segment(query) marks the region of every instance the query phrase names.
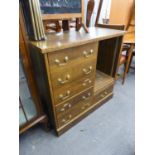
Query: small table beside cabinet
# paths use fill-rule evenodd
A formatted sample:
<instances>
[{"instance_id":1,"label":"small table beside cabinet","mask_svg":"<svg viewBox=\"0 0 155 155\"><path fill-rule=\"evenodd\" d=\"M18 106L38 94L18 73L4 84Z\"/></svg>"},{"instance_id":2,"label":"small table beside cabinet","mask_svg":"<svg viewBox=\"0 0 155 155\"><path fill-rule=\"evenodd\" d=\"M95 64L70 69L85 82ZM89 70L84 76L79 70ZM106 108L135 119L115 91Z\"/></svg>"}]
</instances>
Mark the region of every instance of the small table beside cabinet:
<instances>
[{"instance_id":1,"label":"small table beside cabinet","mask_svg":"<svg viewBox=\"0 0 155 155\"><path fill-rule=\"evenodd\" d=\"M36 42L32 41L29 42L30 54L32 62L36 80L42 102L50 118L52 126L55 128L57 134L60 135L82 119L97 108L110 99L113 95L113 89L121 52L122 43L124 31L123 31L93 27L89 29L89 33L86 33L82 30L78 32L74 30L71 30L67 32L58 33L54 34L48 34L46 41L40 41Z\"/></svg>"}]
</instances>

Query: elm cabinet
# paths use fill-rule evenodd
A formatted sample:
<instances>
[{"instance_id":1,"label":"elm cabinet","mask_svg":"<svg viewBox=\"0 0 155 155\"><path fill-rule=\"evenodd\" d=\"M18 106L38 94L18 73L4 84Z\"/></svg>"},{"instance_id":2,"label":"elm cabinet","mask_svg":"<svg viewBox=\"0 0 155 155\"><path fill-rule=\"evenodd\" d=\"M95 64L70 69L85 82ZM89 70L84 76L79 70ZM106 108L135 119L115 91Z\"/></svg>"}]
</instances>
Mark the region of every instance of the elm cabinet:
<instances>
[{"instance_id":1,"label":"elm cabinet","mask_svg":"<svg viewBox=\"0 0 155 155\"><path fill-rule=\"evenodd\" d=\"M47 40L44 41L34 42L33 41L29 42L30 54L32 62L36 80L39 90L40 97L42 102L45 106L50 119L51 123L55 129L57 134L60 135L83 118L100 106L108 100L113 96L113 90L120 54L124 32L117 30L107 29L92 27L94 28L89 28L89 33L87 34L82 30L79 32L72 30L63 33L51 34L47 35Z\"/></svg>"}]
</instances>

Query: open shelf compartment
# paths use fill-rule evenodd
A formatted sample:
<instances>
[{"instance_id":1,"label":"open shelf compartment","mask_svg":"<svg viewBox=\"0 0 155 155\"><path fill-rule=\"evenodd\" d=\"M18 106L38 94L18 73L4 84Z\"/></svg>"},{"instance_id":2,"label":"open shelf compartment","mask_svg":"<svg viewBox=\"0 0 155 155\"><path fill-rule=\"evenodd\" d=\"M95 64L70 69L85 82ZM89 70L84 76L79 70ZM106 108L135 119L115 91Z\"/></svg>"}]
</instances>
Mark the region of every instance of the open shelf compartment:
<instances>
[{"instance_id":1,"label":"open shelf compartment","mask_svg":"<svg viewBox=\"0 0 155 155\"><path fill-rule=\"evenodd\" d=\"M113 78L110 76L98 70L96 72L96 76L94 88L94 95L100 93L98 92L105 90L103 89L108 89L106 88L114 84L114 78Z\"/></svg>"}]
</instances>

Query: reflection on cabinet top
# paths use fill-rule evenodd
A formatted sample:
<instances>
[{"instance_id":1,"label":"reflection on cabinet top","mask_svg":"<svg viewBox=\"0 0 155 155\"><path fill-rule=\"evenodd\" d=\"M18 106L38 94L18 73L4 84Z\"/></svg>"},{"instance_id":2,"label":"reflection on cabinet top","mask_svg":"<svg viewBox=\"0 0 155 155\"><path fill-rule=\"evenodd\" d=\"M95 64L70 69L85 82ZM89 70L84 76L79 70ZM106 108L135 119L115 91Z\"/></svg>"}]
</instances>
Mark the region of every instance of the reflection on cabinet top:
<instances>
[{"instance_id":1,"label":"reflection on cabinet top","mask_svg":"<svg viewBox=\"0 0 155 155\"><path fill-rule=\"evenodd\" d=\"M78 32L74 30L74 29L67 32L56 33L54 34L49 34L47 35L47 39L44 41L31 41L30 44L38 48L41 53L46 53L62 49L73 47L89 43L96 41L98 41L112 38L124 35L125 31L116 30L112 29L100 28L94 27L92 27L88 29L89 31L89 33L84 33L86 32L82 29L79 31Z\"/></svg>"}]
</instances>

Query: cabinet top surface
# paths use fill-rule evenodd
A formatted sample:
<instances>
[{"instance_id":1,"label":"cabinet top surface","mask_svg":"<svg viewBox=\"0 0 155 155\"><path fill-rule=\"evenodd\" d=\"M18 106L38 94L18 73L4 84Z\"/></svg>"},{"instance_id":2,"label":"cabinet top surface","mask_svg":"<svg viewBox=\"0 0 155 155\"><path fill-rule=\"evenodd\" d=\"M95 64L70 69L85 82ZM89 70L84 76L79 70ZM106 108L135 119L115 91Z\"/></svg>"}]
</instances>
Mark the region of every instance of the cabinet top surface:
<instances>
[{"instance_id":1,"label":"cabinet top surface","mask_svg":"<svg viewBox=\"0 0 155 155\"><path fill-rule=\"evenodd\" d=\"M41 53L46 53L63 49L77 46L82 45L93 42L103 40L112 38L122 36L125 34L125 31L116 30L112 29L100 28L94 27L90 27L92 28L88 28L89 32L90 33L86 33L81 27L81 30L79 31L72 30L65 32L57 33L53 34L49 34L47 35L47 39L44 41L30 41L30 44L38 48Z\"/></svg>"}]
</instances>

